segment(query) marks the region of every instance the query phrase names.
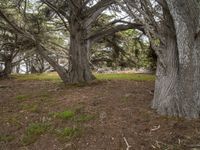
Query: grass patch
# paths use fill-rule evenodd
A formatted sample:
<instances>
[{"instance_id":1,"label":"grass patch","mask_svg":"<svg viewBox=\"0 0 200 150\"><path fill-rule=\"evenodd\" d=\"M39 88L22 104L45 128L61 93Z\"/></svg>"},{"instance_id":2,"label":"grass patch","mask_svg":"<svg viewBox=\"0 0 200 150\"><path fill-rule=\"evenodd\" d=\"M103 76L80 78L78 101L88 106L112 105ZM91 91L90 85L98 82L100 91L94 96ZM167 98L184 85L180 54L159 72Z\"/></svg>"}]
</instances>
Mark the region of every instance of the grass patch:
<instances>
[{"instance_id":1,"label":"grass patch","mask_svg":"<svg viewBox=\"0 0 200 150\"><path fill-rule=\"evenodd\" d=\"M51 97L50 93L45 92L40 94L36 97L41 101L47 101L51 99Z\"/></svg>"},{"instance_id":2,"label":"grass patch","mask_svg":"<svg viewBox=\"0 0 200 150\"><path fill-rule=\"evenodd\" d=\"M155 76L154 75L146 74L142 74L126 73L127 74L123 73L124 74L120 73L118 74L95 74L96 78L100 80L127 80L142 81L153 81L155 80Z\"/></svg>"},{"instance_id":3,"label":"grass patch","mask_svg":"<svg viewBox=\"0 0 200 150\"><path fill-rule=\"evenodd\" d=\"M89 121L94 119L96 117L94 115L84 114L81 115L76 117L75 120L77 122L84 122Z\"/></svg>"},{"instance_id":4,"label":"grass patch","mask_svg":"<svg viewBox=\"0 0 200 150\"><path fill-rule=\"evenodd\" d=\"M0 142L10 142L15 139L15 137L11 135L0 135Z\"/></svg>"},{"instance_id":5,"label":"grass patch","mask_svg":"<svg viewBox=\"0 0 200 150\"><path fill-rule=\"evenodd\" d=\"M98 80L127 80L144 81L154 81L155 79L155 75L147 74L143 74L125 73L112 73L110 74L94 74ZM58 74L54 72L52 73L35 74L21 75L17 74L15 75L11 75L15 78L19 80L43 80L52 81L61 82L61 80L58 75ZM74 85L80 87L85 85L84 83L82 84Z\"/></svg>"},{"instance_id":6,"label":"grass patch","mask_svg":"<svg viewBox=\"0 0 200 150\"><path fill-rule=\"evenodd\" d=\"M67 120L75 116L75 115L74 111L68 110L65 111L53 113L53 115L57 118L64 119L62 120Z\"/></svg>"},{"instance_id":7,"label":"grass patch","mask_svg":"<svg viewBox=\"0 0 200 150\"><path fill-rule=\"evenodd\" d=\"M11 125L17 128L20 128L21 127L20 118L19 117L15 115L16 116L11 116L6 119L6 123L7 122Z\"/></svg>"},{"instance_id":8,"label":"grass patch","mask_svg":"<svg viewBox=\"0 0 200 150\"><path fill-rule=\"evenodd\" d=\"M30 97L27 95L17 95L15 98L19 101L24 101L28 99Z\"/></svg>"},{"instance_id":9,"label":"grass patch","mask_svg":"<svg viewBox=\"0 0 200 150\"><path fill-rule=\"evenodd\" d=\"M59 139L64 140L70 140L72 138L77 136L81 134L81 129L77 128L71 128L65 127L67 128L63 128L55 130L55 132Z\"/></svg>"},{"instance_id":10,"label":"grass patch","mask_svg":"<svg viewBox=\"0 0 200 150\"><path fill-rule=\"evenodd\" d=\"M19 80L41 80L52 81L61 82L61 80L56 72L53 72L51 73L34 74L15 74L11 76Z\"/></svg>"},{"instance_id":11,"label":"grass patch","mask_svg":"<svg viewBox=\"0 0 200 150\"><path fill-rule=\"evenodd\" d=\"M33 143L43 134L47 132L50 126L49 124L43 123L32 123L31 125L30 123L26 130L25 135L23 137L22 141L23 145L28 145Z\"/></svg>"},{"instance_id":12,"label":"grass patch","mask_svg":"<svg viewBox=\"0 0 200 150\"><path fill-rule=\"evenodd\" d=\"M29 111L30 112L39 113L40 112L40 108L39 108L38 104L23 104L22 106L22 110Z\"/></svg>"},{"instance_id":13,"label":"grass patch","mask_svg":"<svg viewBox=\"0 0 200 150\"><path fill-rule=\"evenodd\" d=\"M47 102L52 100L52 94L48 92L44 91L41 91L37 93L34 93L34 95L32 95L32 100L34 100L34 101L39 103L42 102Z\"/></svg>"}]
</instances>

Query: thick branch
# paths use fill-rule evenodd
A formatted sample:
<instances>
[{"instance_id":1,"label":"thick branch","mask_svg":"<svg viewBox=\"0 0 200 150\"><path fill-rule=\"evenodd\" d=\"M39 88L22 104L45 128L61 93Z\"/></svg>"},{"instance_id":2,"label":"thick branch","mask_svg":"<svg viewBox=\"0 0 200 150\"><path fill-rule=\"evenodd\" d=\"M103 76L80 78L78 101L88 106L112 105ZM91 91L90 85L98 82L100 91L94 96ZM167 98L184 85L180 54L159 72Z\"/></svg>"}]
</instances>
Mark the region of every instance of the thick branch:
<instances>
[{"instance_id":1,"label":"thick branch","mask_svg":"<svg viewBox=\"0 0 200 150\"><path fill-rule=\"evenodd\" d=\"M98 30L98 31L90 35L89 35L87 39L90 40L92 41L90 42L95 42L101 39L106 36L111 35L117 32L124 31L130 29L137 29L143 32L144 32L144 29L142 25L140 24L129 24L127 25L118 25L112 28L106 29L102 31L103 30Z\"/></svg>"}]
</instances>

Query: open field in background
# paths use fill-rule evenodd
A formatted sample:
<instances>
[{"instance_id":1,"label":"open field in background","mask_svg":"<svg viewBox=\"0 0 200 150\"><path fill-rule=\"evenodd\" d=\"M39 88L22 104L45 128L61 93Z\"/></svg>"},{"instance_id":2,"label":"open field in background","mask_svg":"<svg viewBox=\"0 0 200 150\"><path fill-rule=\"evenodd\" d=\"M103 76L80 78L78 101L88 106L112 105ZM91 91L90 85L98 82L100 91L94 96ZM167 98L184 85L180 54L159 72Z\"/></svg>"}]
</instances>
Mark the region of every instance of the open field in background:
<instances>
[{"instance_id":1,"label":"open field in background","mask_svg":"<svg viewBox=\"0 0 200 150\"><path fill-rule=\"evenodd\" d=\"M200 120L186 120L177 118L161 116L151 109L151 101L153 97L154 81L154 75L144 74L95 74L98 80L87 84L73 85L64 86L56 73L49 73L38 75L12 75L11 79L7 80L0 80L0 137L0 150L92 150L125 150L127 146L125 141L135 150L189 150L194 148L200 144Z\"/></svg>"},{"instance_id":2,"label":"open field in background","mask_svg":"<svg viewBox=\"0 0 200 150\"><path fill-rule=\"evenodd\" d=\"M155 75L150 74L146 74L126 73L113 73L107 74L109 73L103 73L99 74L95 73L94 75L96 76L97 80L126 80L143 81L154 81L155 79ZM13 75L11 76L19 80L41 80L52 81L56 81L61 82L61 80L58 75L57 73L53 72L52 73L34 74L30 74L26 75L26 74L17 75Z\"/></svg>"}]
</instances>

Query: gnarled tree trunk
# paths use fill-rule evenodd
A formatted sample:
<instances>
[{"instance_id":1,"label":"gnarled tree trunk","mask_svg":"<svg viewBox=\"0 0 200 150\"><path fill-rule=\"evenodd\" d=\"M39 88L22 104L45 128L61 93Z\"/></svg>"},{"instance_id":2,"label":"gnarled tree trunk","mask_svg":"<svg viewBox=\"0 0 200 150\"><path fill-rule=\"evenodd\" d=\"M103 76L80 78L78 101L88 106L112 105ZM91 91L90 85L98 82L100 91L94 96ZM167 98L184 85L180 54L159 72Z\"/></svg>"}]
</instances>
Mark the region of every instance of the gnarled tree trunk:
<instances>
[{"instance_id":1,"label":"gnarled tree trunk","mask_svg":"<svg viewBox=\"0 0 200 150\"><path fill-rule=\"evenodd\" d=\"M10 75L12 71L12 59L7 59L5 62L5 67L4 72L6 75Z\"/></svg>"},{"instance_id":2,"label":"gnarled tree trunk","mask_svg":"<svg viewBox=\"0 0 200 150\"><path fill-rule=\"evenodd\" d=\"M176 115L178 110L177 106L179 105L176 88L177 87L178 79L178 53L177 49L176 38L171 35L168 34L165 40L166 41L165 45L165 49L163 50L161 54L158 55L157 66L156 76L155 89L153 102L152 107L157 110L160 114L175 115Z\"/></svg>"},{"instance_id":3,"label":"gnarled tree trunk","mask_svg":"<svg viewBox=\"0 0 200 150\"><path fill-rule=\"evenodd\" d=\"M69 81L70 83L74 83L85 82L90 81L94 79L94 77L92 74L89 63L89 59L88 55L90 47L90 42L89 40L85 40L87 33L86 29L83 27L84 26L75 20L77 19L72 19L70 23L70 29L71 33L70 38L69 63Z\"/></svg>"},{"instance_id":4,"label":"gnarled tree trunk","mask_svg":"<svg viewBox=\"0 0 200 150\"><path fill-rule=\"evenodd\" d=\"M153 106L159 113L172 116L176 116L190 118L198 118L200 113L200 50L200 36L198 35L199 19L199 10L198 5L196 0L186 1L188 0L166 0L174 23L174 27L176 35L174 39L168 36L166 44L167 48L162 59L163 63L162 64L158 62L157 75L154 98L153 102Z\"/></svg>"},{"instance_id":5,"label":"gnarled tree trunk","mask_svg":"<svg viewBox=\"0 0 200 150\"><path fill-rule=\"evenodd\" d=\"M3 71L1 72L0 73L0 77L3 78L8 78L9 76L12 72L12 59L11 58L7 58L5 61L4 66L5 67Z\"/></svg>"},{"instance_id":6,"label":"gnarled tree trunk","mask_svg":"<svg viewBox=\"0 0 200 150\"><path fill-rule=\"evenodd\" d=\"M36 52L42 56L56 71L62 80L65 84L68 83L69 83L69 76L67 70L63 67L59 65L56 61L51 58L44 47L38 43L36 43L37 47Z\"/></svg>"}]
</instances>

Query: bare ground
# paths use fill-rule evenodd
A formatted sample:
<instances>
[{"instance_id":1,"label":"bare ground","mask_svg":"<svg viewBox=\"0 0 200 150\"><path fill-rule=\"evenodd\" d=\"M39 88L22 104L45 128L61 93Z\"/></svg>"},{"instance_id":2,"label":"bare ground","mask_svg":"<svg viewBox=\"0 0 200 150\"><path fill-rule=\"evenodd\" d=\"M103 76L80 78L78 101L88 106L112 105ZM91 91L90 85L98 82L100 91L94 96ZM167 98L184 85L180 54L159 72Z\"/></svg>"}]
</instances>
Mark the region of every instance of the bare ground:
<instances>
[{"instance_id":1,"label":"bare ground","mask_svg":"<svg viewBox=\"0 0 200 150\"><path fill-rule=\"evenodd\" d=\"M150 107L153 96L151 91L154 89L154 82L151 81L145 82L122 80L102 81L96 81L86 85L81 85L65 86L59 83L54 83L50 81L20 81L13 79L0 81L0 149L5 150L92 150L126 150L127 144L131 146L130 150L152 150L150 149L163 150L167 149L176 150L180 150L197 149L200 144L200 120L187 120L175 118L169 118L156 114ZM24 144L23 139L29 124L34 123L45 123L47 122L52 127L36 137L32 142ZM67 109L75 110L77 116L84 114L92 116L91 118L80 121L75 121L71 119L64 120L51 115L52 113L63 111ZM67 138L61 137L53 131L66 127L76 128L81 131L77 134L71 135Z\"/></svg>"}]
</instances>

